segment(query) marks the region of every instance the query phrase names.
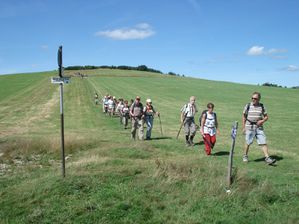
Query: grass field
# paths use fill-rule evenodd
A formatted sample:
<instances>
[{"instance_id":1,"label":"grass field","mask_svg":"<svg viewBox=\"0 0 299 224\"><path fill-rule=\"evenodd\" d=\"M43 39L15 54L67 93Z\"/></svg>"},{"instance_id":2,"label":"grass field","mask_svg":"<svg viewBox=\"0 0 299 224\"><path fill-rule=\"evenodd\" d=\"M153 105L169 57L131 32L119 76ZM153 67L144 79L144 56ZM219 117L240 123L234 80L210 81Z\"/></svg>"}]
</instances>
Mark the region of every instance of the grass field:
<instances>
[{"instance_id":1,"label":"grass field","mask_svg":"<svg viewBox=\"0 0 299 224\"><path fill-rule=\"evenodd\" d=\"M299 115L297 110L299 98L298 90L292 89L266 87L170 76L144 72L100 69L82 72L90 75L86 78L72 77L71 84L65 85L64 94L66 157L66 179L61 177L60 145L59 87L50 83L50 77L58 75L53 72L0 76L0 223L299 223L299 156L298 151ZM263 161L263 155L256 143L251 147L248 164L243 164L242 159L244 137L239 130L236 142L234 162L234 181L231 194L225 193L228 155L231 145L230 131L233 121L241 122L242 111L254 91L260 91L269 115L269 119L265 126L270 152L278 161L276 166L267 166ZM140 94L142 102L150 96L156 109L160 112L164 136L160 132L159 120L155 119L152 141L130 141L130 131L122 129L117 118L110 118L101 113L101 106L94 105L93 96L95 91L102 95L108 93L115 96L130 99ZM220 130L213 156L207 157L204 152L204 145L197 145L192 148L185 148L182 132L179 141L175 138L180 125L180 109L188 100L191 95L196 95L199 111L203 110L208 102L214 102L220 125ZM195 139L199 142L199 134Z\"/></svg>"}]
</instances>

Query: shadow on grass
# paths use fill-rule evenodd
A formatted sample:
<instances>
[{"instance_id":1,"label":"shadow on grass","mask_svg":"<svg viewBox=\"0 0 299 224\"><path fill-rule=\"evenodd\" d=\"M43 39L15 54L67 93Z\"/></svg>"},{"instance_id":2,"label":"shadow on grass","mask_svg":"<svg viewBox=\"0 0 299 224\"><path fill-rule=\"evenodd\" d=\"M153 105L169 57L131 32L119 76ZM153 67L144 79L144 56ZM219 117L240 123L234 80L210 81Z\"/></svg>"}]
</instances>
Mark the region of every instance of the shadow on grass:
<instances>
[{"instance_id":1,"label":"shadow on grass","mask_svg":"<svg viewBox=\"0 0 299 224\"><path fill-rule=\"evenodd\" d=\"M218 151L220 152L216 152L211 155L215 156L225 156L229 155L229 152L227 151Z\"/></svg>"},{"instance_id":2,"label":"shadow on grass","mask_svg":"<svg viewBox=\"0 0 299 224\"><path fill-rule=\"evenodd\" d=\"M162 136L164 137L156 137L150 139L152 140L159 140L168 139L172 139L172 137Z\"/></svg>"},{"instance_id":3,"label":"shadow on grass","mask_svg":"<svg viewBox=\"0 0 299 224\"><path fill-rule=\"evenodd\" d=\"M195 145L204 145L204 142L202 141L200 141L194 144Z\"/></svg>"},{"instance_id":4,"label":"shadow on grass","mask_svg":"<svg viewBox=\"0 0 299 224\"><path fill-rule=\"evenodd\" d=\"M277 161L283 160L283 157L274 155L272 155L271 158L275 159ZM258 159L252 160L255 162L264 162L265 160L265 158L263 157ZM268 164L272 166L277 166L277 164L275 163L271 164Z\"/></svg>"}]
</instances>

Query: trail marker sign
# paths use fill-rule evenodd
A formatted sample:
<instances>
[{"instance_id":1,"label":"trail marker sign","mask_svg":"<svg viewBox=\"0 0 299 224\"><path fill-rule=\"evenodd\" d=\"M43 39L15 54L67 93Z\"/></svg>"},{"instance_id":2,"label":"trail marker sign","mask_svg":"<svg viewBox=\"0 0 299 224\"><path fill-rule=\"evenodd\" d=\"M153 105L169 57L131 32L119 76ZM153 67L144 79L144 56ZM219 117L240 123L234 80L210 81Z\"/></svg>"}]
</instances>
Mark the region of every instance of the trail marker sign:
<instances>
[{"instance_id":1,"label":"trail marker sign","mask_svg":"<svg viewBox=\"0 0 299 224\"><path fill-rule=\"evenodd\" d=\"M52 77L51 79L51 83L54 84L69 84L70 82L70 77Z\"/></svg>"}]
</instances>

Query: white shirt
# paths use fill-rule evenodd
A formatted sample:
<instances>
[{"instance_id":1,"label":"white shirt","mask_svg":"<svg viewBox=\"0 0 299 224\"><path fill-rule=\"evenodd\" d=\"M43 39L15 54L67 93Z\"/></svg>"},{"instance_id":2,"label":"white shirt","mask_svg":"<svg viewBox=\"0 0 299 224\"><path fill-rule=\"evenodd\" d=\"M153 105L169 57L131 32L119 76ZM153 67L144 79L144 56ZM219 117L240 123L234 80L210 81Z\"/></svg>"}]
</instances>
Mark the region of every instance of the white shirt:
<instances>
[{"instance_id":1,"label":"white shirt","mask_svg":"<svg viewBox=\"0 0 299 224\"><path fill-rule=\"evenodd\" d=\"M216 133L216 128L215 126L216 122L214 114L214 111L211 115L208 111L206 114L207 116L205 120L204 129L204 134L209 134L210 136L214 136Z\"/></svg>"},{"instance_id":2,"label":"white shirt","mask_svg":"<svg viewBox=\"0 0 299 224\"><path fill-rule=\"evenodd\" d=\"M186 116L186 117L191 118L193 118L194 117L196 112L198 112L195 104L191 105L193 104L187 103L189 104L186 104L182 107L181 112L182 112L187 115Z\"/></svg>"},{"instance_id":3,"label":"white shirt","mask_svg":"<svg viewBox=\"0 0 299 224\"><path fill-rule=\"evenodd\" d=\"M115 108L115 104L113 100L111 99L109 99L108 102L108 107L111 108Z\"/></svg>"}]
</instances>

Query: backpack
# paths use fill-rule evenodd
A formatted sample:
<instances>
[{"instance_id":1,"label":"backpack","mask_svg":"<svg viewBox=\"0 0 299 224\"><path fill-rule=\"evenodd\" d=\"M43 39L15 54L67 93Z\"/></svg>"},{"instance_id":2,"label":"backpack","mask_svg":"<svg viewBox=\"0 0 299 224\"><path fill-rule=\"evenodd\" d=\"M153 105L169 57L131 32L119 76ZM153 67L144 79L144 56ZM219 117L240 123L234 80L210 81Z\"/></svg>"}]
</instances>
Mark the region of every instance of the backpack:
<instances>
[{"instance_id":1,"label":"backpack","mask_svg":"<svg viewBox=\"0 0 299 224\"><path fill-rule=\"evenodd\" d=\"M141 108L141 112L143 115L143 107L142 102L141 104L140 102L138 107L135 103L135 101L129 108L132 113L133 113L135 107L137 107Z\"/></svg>"},{"instance_id":2,"label":"backpack","mask_svg":"<svg viewBox=\"0 0 299 224\"><path fill-rule=\"evenodd\" d=\"M251 123L252 124L256 122L253 122L247 119L249 110L250 108L251 103L248 103L246 106L245 115L245 119ZM260 105L262 108L262 113L264 116L265 108L264 110L264 106L261 102Z\"/></svg>"},{"instance_id":3,"label":"backpack","mask_svg":"<svg viewBox=\"0 0 299 224\"><path fill-rule=\"evenodd\" d=\"M203 110L199 118L199 126L201 126L201 123L203 115L205 114L207 118L207 114L208 110ZM213 112L215 120L215 125L217 128L218 125L217 116L215 112Z\"/></svg>"}]
</instances>

